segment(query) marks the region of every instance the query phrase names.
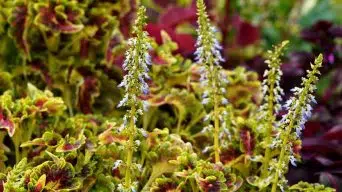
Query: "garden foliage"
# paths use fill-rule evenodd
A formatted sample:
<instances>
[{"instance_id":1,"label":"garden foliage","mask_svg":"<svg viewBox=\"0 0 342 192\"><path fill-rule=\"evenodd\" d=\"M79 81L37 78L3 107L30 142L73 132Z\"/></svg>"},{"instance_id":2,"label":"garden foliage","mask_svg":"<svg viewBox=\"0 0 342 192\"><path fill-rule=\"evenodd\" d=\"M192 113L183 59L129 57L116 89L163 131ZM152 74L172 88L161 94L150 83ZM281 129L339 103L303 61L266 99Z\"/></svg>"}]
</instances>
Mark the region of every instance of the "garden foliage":
<instances>
[{"instance_id":1,"label":"garden foliage","mask_svg":"<svg viewBox=\"0 0 342 192\"><path fill-rule=\"evenodd\" d=\"M176 53L180 45L175 42L167 31L160 31L160 43L146 32L147 9L134 0L115 1L77 0L0 0L0 191L12 192L29 191L35 192L50 191L180 191L211 191L299 191L331 192L336 190L323 185L300 182L291 186L287 181L286 176L290 164L296 165L301 159L301 134L315 104L314 93L324 59L321 53L303 76L301 85L292 89L293 95L285 102L281 81L283 73L281 67L283 53L290 42L284 41L265 54L267 67L261 83L257 73L240 66L230 70L222 68L223 59L218 28L212 23L203 0L197 0L197 41L191 49L195 56L194 60L187 58L184 53ZM285 111L281 117L280 110Z\"/></svg>"}]
</instances>

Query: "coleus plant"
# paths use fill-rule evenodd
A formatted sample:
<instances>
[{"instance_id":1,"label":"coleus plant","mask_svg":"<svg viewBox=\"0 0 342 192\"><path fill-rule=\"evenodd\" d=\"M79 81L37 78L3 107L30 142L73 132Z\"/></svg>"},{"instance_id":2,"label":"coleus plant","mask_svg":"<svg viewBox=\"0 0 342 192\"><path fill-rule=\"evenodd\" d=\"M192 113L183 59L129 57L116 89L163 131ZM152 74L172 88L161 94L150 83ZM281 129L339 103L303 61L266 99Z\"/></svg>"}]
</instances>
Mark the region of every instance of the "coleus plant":
<instances>
[{"instance_id":1,"label":"coleus plant","mask_svg":"<svg viewBox=\"0 0 342 192\"><path fill-rule=\"evenodd\" d=\"M291 186L287 184L285 177L289 164L300 160L300 134L304 124L310 115L315 87L323 57L318 56L303 80L300 88L293 88L294 95L284 105L281 100L282 92L279 83L282 73L280 69L280 58L287 42L283 42L268 53L268 69L263 83L259 83L257 74L240 67L233 70L225 70L220 65L222 58L214 26L210 22L203 0L197 0L198 32L196 63L172 52L178 48L165 31L161 33L163 43L159 46L144 30L146 22L145 7L138 8L136 20L132 27L132 37L127 42L110 33L97 29L91 33L82 24L89 22L84 15L98 17L95 23L99 24L113 13L110 7L118 9L114 4L104 1L48 1L0 1L2 14L16 15L23 11L24 17L10 17L9 22L0 23L3 30L11 34L1 36L12 50L1 52L2 79L10 84L1 83L0 110L0 191L195 191L330 191L334 189L317 184L302 182ZM110 64L105 62L108 57L113 58L117 53L112 46L110 52L86 51L80 47L93 44L93 50L106 45L128 47L123 64L124 76L112 74L116 68L111 64L118 61L110 60ZM34 81L37 75L51 75L53 83ZM33 27L20 26L26 30L12 33L12 28L24 23L12 19L24 19L26 24ZM37 74L32 72L31 63L35 58L40 67ZM280 120L277 115L282 106L288 111ZM17 58L11 51L20 56L12 68L10 64L11 58ZM17 67L17 63L24 63L24 71ZM86 103L98 97L99 102ZM38 45L41 37L46 44ZM72 85L79 88L75 95ZM95 34L86 38L82 34ZM82 61L85 52L89 55ZM104 65L93 64L103 61ZM60 71L67 74L53 74ZM88 23L90 28L97 25Z\"/></svg>"}]
</instances>

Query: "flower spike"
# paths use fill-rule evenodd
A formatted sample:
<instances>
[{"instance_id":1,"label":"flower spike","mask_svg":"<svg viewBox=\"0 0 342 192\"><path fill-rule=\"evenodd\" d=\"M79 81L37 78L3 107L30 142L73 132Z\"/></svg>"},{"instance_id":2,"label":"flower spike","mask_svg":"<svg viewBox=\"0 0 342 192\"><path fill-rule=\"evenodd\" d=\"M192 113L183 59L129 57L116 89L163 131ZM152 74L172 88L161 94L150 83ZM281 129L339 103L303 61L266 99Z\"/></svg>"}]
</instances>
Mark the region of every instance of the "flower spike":
<instances>
[{"instance_id":1,"label":"flower spike","mask_svg":"<svg viewBox=\"0 0 342 192\"><path fill-rule=\"evenodd\" d=\"M273 125L274 125L276 120L276 116L281 107L280 103L282 100L283 90L280 86L280 81L282 74L282 72L280 68L281 64L281 57L285 48L290 41L284 41L279 45L274 47L274 51L268 51L266 63L268 64L268 69L264 73L264 80L262 83L262 90L264 97L263 103L260 109L260 113L258 119L260 120L265 119L265 124L266 148L262 168L262 177L265 178L268 172L267 170L268 166L271 156L271 150L269 146L271 142L272 138Z\"/></svg>"},{"instance_id":2,"label":"flower spike","mask_svg":"<svg viewBox=\"0 0 342 192\"><path fill-rule=\"evenodd\" d=\"M214 121L214 145L215 163L220 161L219 155L220 151L219 143L220 125L220 120L221 119L219 112L219 105L225 105L229 102L224 96L226 92L227 77L226 76L221 69L220 62L223 62L224 60L220 52L222 48L219 43L216 37L216 31L215 27L211 25L210 21L206 12L206 7L203 0L198 0L197 3L198 27L197 31L198 35L198 38L196 43L197 49L195 53L197 62L201 67L201 79L200 77L201 85L207 90L203 93L202 100L203 105L213 105L214 109L212 114L205 118ZM208 127L212 127L210 124Z\"/></svg>"},{"instance_id":3,"label":"flower spike","mask_svg":"<svg viewBox=\"0 0 342 192\"><path fill-rule=\"evenodd\" d=\"M275 177L273 181L272 192L276 191L278 186L282 189L287 182L284 176L287 170L287 166L290 161L294 166L296 159L294 156L292 148L293 142L299 139L300 135L305 123L311 115L312 105L316 102L313 94L316 88L315 84L318 80L318 76L320 75L319 69L322 65L323 57L321 53L315 60L314 64L311 64L311 71L307 71L308 73L306 78L303 78L301 85L303 87L299 88L297 87L292 89L294 96L292 97L286 102L285 107L288 111L286 115L285 114L280 122L280 129L281 131L279 135L281 142L280 146L281 150L279 158L277 163L275 166L276 173Z\"/></svg>"},{"instance_id":4,"label":"flower spike","mask_svg":"<svg viewBox=\"0 0 342 192\"><path fill-rule=\"evenodd\" d=\"M127 72L119 86L125 88L125 95L117 107L126 106L130 108L124 117L124 127L125 125L130 140L126 143L127 157L125 167L126 165L125 184L119 186L119 191L135 191L137 182L132 182L132 176L133 170L138 169L141 167L137 164L133 164L133 154L140 142L140 141L135 140L137 129L135 125L139 114L142 116L145 103L138 98L141 95L145 95L149 93L149 87L145 80L149 78L148 72L149 70L148 65L151 65L151 59L149 53L151 46L149 42L148 35L144 30L146 23L146 7L141 6L138 11L136 20L132 30L132 35L135 36L128 40L129 48L126 53L126 57L122 68Z\"/></svg>"},{"instance_id":5,"label":"flower spike","mask_svg":"<svg viewBox=\"0 0 342 192\"><path fill-rule=\"evenodd\" d=\"M117 107L126 106L132 107L134 105L139 108L138 104L141 102L137 99L140 94L149 94L149 89L148 85L145 80L149 78L148 72L149 70L148 65L151 65L151 58L149 54L149 50L151 49L151 45L150 45L147 32L143 31L146 24L146 14L145 16L146 9L143 7L141 7L138 12L137 19L134 26L133 25L132 33L135 37L128 40L129 48L125 55L126 57L123 65L123 69L128 72L124 77L123 81L119 85L119 87L124 87L126 93L123 99L122 99Z\"/></svg>"},{"instance_id":6,"label":"flower spike","mask_svg":"<svg viewBox=\"0 0 342 192\"><path fill-rule=\"evenodd\" d=\"M264 97L264 101L262 107L261 105L261 109L262 115L261 113L260 119L265 117L268 115L273 115L273 116L281 109L281 105L280 103L282 100L281 96L285 93L284 92L283 90L280 86L280 80L283 73L282 72L280 68L281 64L281 59L279 58L283 55L283 51L289 42L290 41L284 41L279 45L274 47L274 51L268 51L266 63L268 64L268 68L264 73L264 80L262 83L262 90ZM271 114L267 114L270 110Z\"/></svg>"}]
</instances>

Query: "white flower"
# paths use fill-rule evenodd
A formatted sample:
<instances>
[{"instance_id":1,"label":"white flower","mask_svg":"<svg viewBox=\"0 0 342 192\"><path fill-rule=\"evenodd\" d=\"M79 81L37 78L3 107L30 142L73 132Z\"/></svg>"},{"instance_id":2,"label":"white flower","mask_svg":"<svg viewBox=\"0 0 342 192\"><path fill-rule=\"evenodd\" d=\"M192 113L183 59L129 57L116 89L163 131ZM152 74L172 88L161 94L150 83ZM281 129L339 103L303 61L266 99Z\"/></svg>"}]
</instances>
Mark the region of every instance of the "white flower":
<instances>
[{"instance_id":1,"label":"white flower","mask_svg":"<svg viewBox=\"0 0 342 192\"><path fill-rule=\"evenodd\" d=\"M210 99L209 98L205 98L202 100L202 104L205 105L209 103L210 101Z\"/></svg>"},{"instance_id":2,"label":"white flower","mask_svg":"<svg viewBox=\"0 0 342 192\"><path fill-rule=\"evenodd\" d=\"M204 116L203 121L205 122L211 119L211 115L209 114L208 114Z\"/></svg>"},{"instance_id":3,"label":"white flower","mask_svg":"<svg viewBox=\"0 0 342 192\"><path fill-rule=\"evenodd\" d=\"M143 82L141 82L141 92L145 95L149 94L149 88L147 83Z\"/></svg>"},{"instance_id":4,"label":"white flower","mask_svg":"<svg viewBox=\"0 0 342 192\"><path fill-rule=\"evenodd\" d=\"M296 163L296 159L292 154L290 157L290 161L292 165L296 167L297 166Z\"/></svg>"},{"instance_id":5,"label":"white flower","mask_svg":"<svg viewBox=\"0 0 342 192\"><path fill-rule=\"evenodd\" d=\"M151 57L146 51L145 56L145 62L147 65L151 65L152 64L151 59Z\"/></svg>"},{"instance_id":6,"label":"white flower","mask_svg":"<svg viewBox=\"0 0 342 192\"><path fill-rule=\"evenodd\" d=\"M206 153L210 151L212 147L210 146L206 146L202 151L202 153Z\"/></svg>"},{"instance_id":7,"label":"white flower","mask_svg":"<svg viewBox=\"0 0 342 192\"><path fill-rule=\"evenodd\" d=\"M202 98L205 98L209 96L209 91L204 91L202 95Z\"/></svg>"},{"instance_id":8,"label":"white flower","mask_svg":"<svg viewBox=\"0 0 342 192\"><path fill-rule=\"evenodd\" d=\"M139 130L143 137L147 138L148 136L148 132L147 131L143 129L139 129Z\"/></svg>"},{"instance_id":9,"label":"white flower","mask_svg":"<svg viewBox=\"0 0 342 192\"><path fill-rule=\"evenodd\" d=\"M119 103L117 107L121 107L125 105L127 103L128 99L128 96L127 93Z\"/></svg>"},{"instance_id":10,"label":"white flower","mask_svg":"<svg viewBox=\"0 0 342 192\"><path fill-rule=\"evenodd\" d=\"M222 98L221 104L222 103L224 105L228 104L228 100L226 98Z\"/></svg>"},{"instance_id":11,"label":"white flower","mask_svg":"<svg viewBox=\"0 0 342 192\"><path fill-rule=\"evenodd\" d=\"M143 110L142 109L138 109L137 112L139 115L143 115Z\"/></svg>"},{"instance_id":12,"label":"white flower","mask_svg":"<svg viewBox=\"0 0 342 192\"><path fill-rule=\"evenodd\" d=\"M140 164L135 164L136 168L141 172L142 172L142 165Z\"/></svg>"},{"instance_id":13,"label":"white flower","mask_svg":"<svg viewBox=\"0 0 342 192\"><path fill-rule=\"evenodd\" d=\"M222 94L225 94L226 93L226 89L223 87L221 87L220 90Z\"/></svg>"},{"instance_id":14,"label":"white flower","mask_svg":"<svg viewBox=\"0 0 342 192\"><path fill-rule=\"evenodd\" d=\"M144 111L148 111L150 106L150 103L148 101L144 100L142 103L143 105L143 109Z\"/></svg>"},{"instance_id":15,"label":"white flower","mask_svg":"<svg viewBox=\"0 0 342 192\"><path fill-rule=\"evenodd\" d=\"M123 131L125 127L125 126L127 123L127 117L125 114L124 118L124 122L125 120L126 118L126 123L125 121L124 124L119 127L118 130L119 133Z\"/></svg>"},{"instance_id":16,"label":"white flower","mask_svg":"<svg viewBox=\"0 0 342 192\"><path fill-rule=\"evenodd\" d=\"M140 140L135 140L135 144L138 146L140 146L141 142Z\"/></svg>"},{"instance_id":17,"label":"white flower","mask_svg":"<svg viewBox=\"0 0 342 192\"><path fill-rule=\"evenodd\" d=\"M114 165L112 169L112 170L116 170L119 166L120 168L120 164L121 165L123 161L121 160L116 160L114 163Z\"/></svg>"}]
</instances>

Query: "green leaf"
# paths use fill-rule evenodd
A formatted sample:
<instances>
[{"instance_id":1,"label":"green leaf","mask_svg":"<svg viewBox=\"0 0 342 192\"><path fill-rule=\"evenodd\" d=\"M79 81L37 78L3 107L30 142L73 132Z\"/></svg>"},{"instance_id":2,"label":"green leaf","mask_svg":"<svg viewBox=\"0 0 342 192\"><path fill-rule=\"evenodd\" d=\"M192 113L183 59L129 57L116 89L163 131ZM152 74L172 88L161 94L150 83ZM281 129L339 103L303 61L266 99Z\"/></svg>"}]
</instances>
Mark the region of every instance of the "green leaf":
<instances>
[{"instance_id":1,"label":"green leaf","mask_svg":"<svg viewBox=\"0 0 342 192\"><path fill-rule=\"evenodd\" d=\"M316 184L312 184L305 182L302 181L296 184L291 186L290 189L291 192L336 192L336 190L332 188L326 187L324 185Z\"/></svg>"},{"instance_id":2,"label":"green leaf","mask_svg":"<svg viewBox=\"0 0 342 192\"><path fill-rule=\"evenodd\" d=\"M299 23L303 29L310 26L314 24L316 21L321 20L328 20L333 21L335 17L334 12L330 3L330 1L324 0L319 0L315 5L315 6L308 10L307 9L307 13L304 11L305 14L299 19ZM311 1L315 1L313 0L308 0Z\"/></svg>"}]
</instances>

